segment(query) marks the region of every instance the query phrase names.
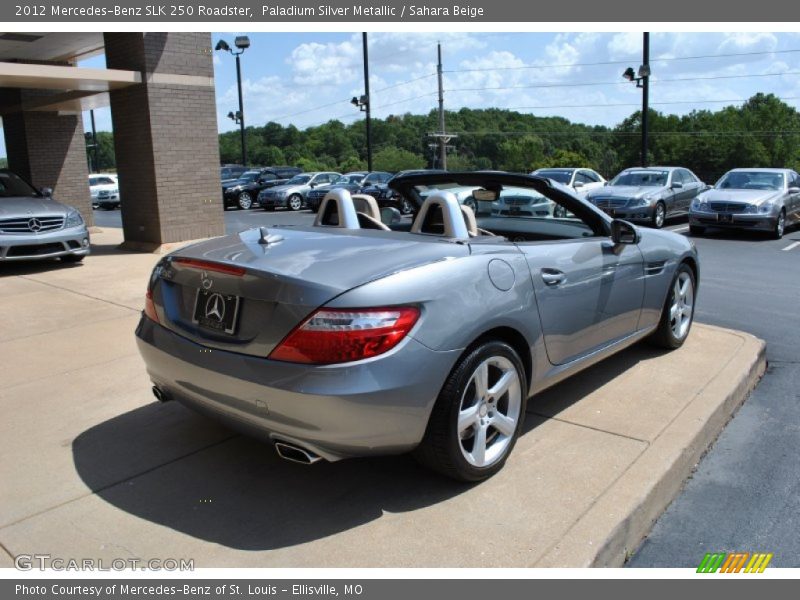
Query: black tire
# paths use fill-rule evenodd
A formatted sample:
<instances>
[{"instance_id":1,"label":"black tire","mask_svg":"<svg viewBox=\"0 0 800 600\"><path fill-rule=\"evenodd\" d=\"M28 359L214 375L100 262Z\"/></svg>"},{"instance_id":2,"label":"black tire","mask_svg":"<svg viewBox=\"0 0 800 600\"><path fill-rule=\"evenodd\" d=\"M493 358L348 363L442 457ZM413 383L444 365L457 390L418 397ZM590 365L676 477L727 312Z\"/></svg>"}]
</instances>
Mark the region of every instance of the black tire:
<instances>
[{"instance_id":1,"label":"black tire","mask_svg":"<svg viewBox=\"0 0 800 600\"><path fill-rule=\"evenodd\" d=\"M696 236L704 235L706 231L706 227L694 225L690 225L689 230L691 235L698 235Z\"/></svg>"},{"instance_id":2,"label":"black tire","mask_svg":"<svg viewBox=\"0 0 800 600\"><path fill-rule=\"evenodd\" d=\"M296 212L302 209L303 205L303 200L301 195L297 194L292 194L287 200L287 207L292 211Z\"/></svg>"},{"instance_id":3,"label":"black tire","mask_svg":"<svg viewBox=\"0 0 800 600\"><path fill-rule=\"evenodd\" d=\"M785 209L781 209L778 218L776 219L776 223L775 227L771 233L771 238L776 240L780 240L783 236L785 231L785 222L786 216Z\"/></svg>"},{"instance_id":4,"label":"black tire","mask_svg":"<svg viewBox=\"0 0 800 600\"><path fill-rule=\"evenodd\" d=\"M696 280L694 272L687 263L682 263L676 271L670 285L657 329L648 339L651 344L666 349L676 349L683 345L690 332L693 321L696 293ZM671 309L675 301L675 291L676 283L684 274L688 275L692 288L691 311L687 327L682 336L677 335L674 330Z\"/></svg>"},{"instance_id":5,"label":"black tire","mask_svg":"<svg viewBox=\"0 0 800 600\"><path fill-rule=\"evenodd\" d=\"M666 220L666 207L663 201L658 201L655 206L653 210L653 214L651 220L651 227L658 229L662 228Z\"/></svg>"},{"instance_id":6,"label":"black tire","mask_svg":"<svg viewBox=\"0 0 800 600\"><path fill-rule=\"evenodd\" d=\"M501 341L487 341L468 351L459 361L449 375L437 399L430 417L423 440L412 454L423 465L456 480L467 482L475 482L487 479L502 469L520 434L525 418L525 410L527 399L527 383L524 369L519 357L512 347ZM494 399L494 411L501 414L504 401L509 414L513 405L519 408L513 435L504 435L490 425L486 426L486 439L494 435L492 446L497 443L497 455L490 464L481 467L470 463L465 456L464 445L469 443L470 437L462 437L458 430L458 421L462 406L471 394L475 394L474 404L467 407L476 409L476 420L473 431L472 444L476 443L477 428L485 421L490 422L495 413L490 409L481 413L477 408L480 403L472 379L480 365L491 360L497 360L516 371L519 384L519 394L513 386L499 398ZM493 381L489 375L487 382Z\"/></svg>"},{"instance_id":7,"label":"black tire","mask_svg":"<svg viewBox=\"0 0 800 600\"><path fill-rule=\"evenodd\" d=\"M66 255L61 257L61 261L65 263L77 263L82 262L86 255L76 255L72 254L70 255Z\"/></svg>"},{"instance_id":8,"label":"black tire","mask_svg":"<svg viewBox=\"0 0 800 600\"><path fill-rule=\"evenodd\" d=\"M253 205L253 200L251 195L247 192L241 192L237 197L237 208L241 210L249 210Z\"/></svg>"}]
</instances>

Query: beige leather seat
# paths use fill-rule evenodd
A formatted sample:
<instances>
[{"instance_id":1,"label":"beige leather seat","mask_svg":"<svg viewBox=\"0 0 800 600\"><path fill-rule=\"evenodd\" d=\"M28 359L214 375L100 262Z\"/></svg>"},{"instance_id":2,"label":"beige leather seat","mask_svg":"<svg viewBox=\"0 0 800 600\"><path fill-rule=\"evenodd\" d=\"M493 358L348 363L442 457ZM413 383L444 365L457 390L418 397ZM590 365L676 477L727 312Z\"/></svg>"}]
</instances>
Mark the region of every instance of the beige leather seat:
<instances>
[{"instance_id":1,"label":"beige leather seat","mask_svg":"<svg viewBox=\"0 0 800 600\"><path fill-rule=\"evenodd\" d=\"M352 199L358 218L360 227L366 229L390 230L390 228L381 221L380 208L375 198L369 195L363 194L354 194Z\"/></svg>"},{"instance_id":2,"label":"beige leather seat","mask_svg":"<svg viewBox=\"0 0 800 600\"><path fill-rule=\"evenodd\" d=\"M453 193L445 191L438 191L427 197L420 209L411 227L411 233L418 233L460 239L466 239L473 235L477 235L474 213L467 207L462 207ZM467 209L472 218L472 223L467 222L468 217L463 208ZM470 227L475 234L471 233Z\"/></svg>"}]
</instances>

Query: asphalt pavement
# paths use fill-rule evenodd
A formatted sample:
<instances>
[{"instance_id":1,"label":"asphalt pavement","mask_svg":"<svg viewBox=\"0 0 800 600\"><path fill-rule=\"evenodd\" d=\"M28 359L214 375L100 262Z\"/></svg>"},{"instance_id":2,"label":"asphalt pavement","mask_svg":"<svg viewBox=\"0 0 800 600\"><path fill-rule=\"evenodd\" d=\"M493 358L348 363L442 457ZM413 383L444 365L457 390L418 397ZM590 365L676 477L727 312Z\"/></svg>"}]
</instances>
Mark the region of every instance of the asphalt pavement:
<instances>
[{"instance_id":1,"label":"asphalt pavement","mask_svg":"<svg viewBox=\"0 0 800 600\"><path fill-rule=\"evenodd\" d=\"M789 229L783 240L772 240L754 232L727 232L710 230L704 237L693 237L701 256L701 277L695 317L699 322L746 331L766 341L769 367L765 376L700 463L685 488L656 523L652 531L627 564L633 567L696 567L706 552L773 552L773 566L800 567L800 481L800 461L796 455L800 444L800 261L800 228ZM226 230L230 233L254 226L270 224L312 223L314 215L307 211L293 213L286 211L267 212L257 210L225 212ZM120 227L119 211L94 211L98 227ZM686 219L667 223L667 228L689 236Z\"/></svg>"}]
</instances>

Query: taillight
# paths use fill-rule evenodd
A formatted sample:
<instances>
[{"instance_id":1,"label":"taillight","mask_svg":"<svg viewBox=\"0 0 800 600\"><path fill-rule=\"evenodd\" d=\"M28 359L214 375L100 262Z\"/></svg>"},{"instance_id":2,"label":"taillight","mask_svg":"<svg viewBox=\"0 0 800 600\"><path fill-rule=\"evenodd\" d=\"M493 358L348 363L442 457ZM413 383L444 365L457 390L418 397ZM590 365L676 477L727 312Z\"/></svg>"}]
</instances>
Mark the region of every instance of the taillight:
<instances>
[{"instance_id":1,"label":"taillight","mask_svg":"<svg viewBox=\"0 0 800 600\"><path fill-rule=\"evenodd\" d=\"M144 312L146 316L155 322L159 323L158 315L157 315L152 295L152 291L148 289L146 293Z\"/></svg>"},{"instance_id":2,"label":"taillight","mask_svg":"<svg viewBox=\"0 0 800 600\"><path fill-rule=\"evenodd\" d=\"M270 354L269 359L290 362L312 364L329 364L355 361L379 355L392 349L407 335L419 317L419 309L415 307L391 307L385 308L341 309L320 309L288 335Z\"/></svg>"}]
</instances>

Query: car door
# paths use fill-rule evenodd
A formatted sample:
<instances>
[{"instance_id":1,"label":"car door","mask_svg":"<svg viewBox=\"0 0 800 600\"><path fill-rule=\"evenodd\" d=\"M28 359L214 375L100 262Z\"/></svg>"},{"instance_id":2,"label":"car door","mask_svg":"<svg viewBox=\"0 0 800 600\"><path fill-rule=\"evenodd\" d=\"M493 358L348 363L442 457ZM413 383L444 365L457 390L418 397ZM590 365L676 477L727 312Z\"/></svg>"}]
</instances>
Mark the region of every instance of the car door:
<instances>
[{"instance_id":1,"label":"car door","mask_svg":"<svg viewBox=\"0 0 800 600\"><path fill-rule=\"evenodd\" d=\"M788 185L786 206L787 218L794 221L800 221L800 176L795 172L790 172L788 178Z\"/></svg>"},{"instance_id":2,"label":"car door","mask_svg":"<svg viewBox=\"0 0 800 600\"><path fill-rule=\"evenodd\" d=\"M644 293L644 274L642 253L636 244L614 244L609 237L590 234L586 237L545 241L517 242L518 246L524 254L530 268L547 354L551 363L558 365L565 364L599 350L634 333L638 327Z\"/></svg>"},{"instance_id":3,"label":"car door","mask_svg":"<svg viewBox=\"0 0 800 600\"><path fill-rule=\"evenodd\" d=\"M682 175L684 188L681 195L680 208L681 212L685 212L688 213L691 203L702 190L703 186L702 182L690 171L686 169L679 169Z\"/></svg>"}]
</instances>

